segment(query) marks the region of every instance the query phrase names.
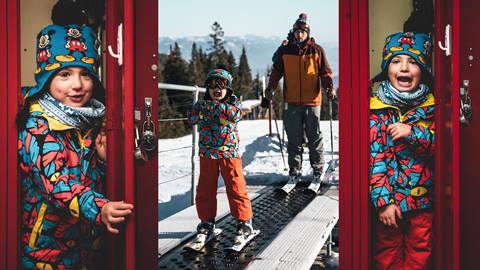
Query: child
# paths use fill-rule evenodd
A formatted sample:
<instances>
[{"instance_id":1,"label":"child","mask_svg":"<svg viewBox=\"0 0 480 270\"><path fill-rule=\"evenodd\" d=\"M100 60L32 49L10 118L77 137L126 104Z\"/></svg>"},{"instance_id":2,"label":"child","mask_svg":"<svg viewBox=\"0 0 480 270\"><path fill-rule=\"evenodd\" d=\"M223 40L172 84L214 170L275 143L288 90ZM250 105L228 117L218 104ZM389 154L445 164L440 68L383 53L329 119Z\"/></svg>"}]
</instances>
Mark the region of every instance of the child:
<instances>
[{"instance_id":1,"label":"child","mask_svg":"<svg viewBox=\"0 0 480 270\"><path fill-rule=\"evenodd\" d=\"M378 95L370 99L370 196L378 215L375 233L374 262L376 269L429 269L432 251L432 225L433 171L435 137L434 130L434 97L431 92L432 77L429 70L431 42L428 36L422 33L400 32L387 37L383 52L382 71L374 80L380 82Z\"/></svg>"},{"instance_id":2,"label":"child","mask_svg":"<svg viewBox=\"0 0 480 270\"><path fill-rule=\"evenodd\" d=\"M17 116L17 123L19 131L18 151L22 182L23 216L22 260L21 265L22 269L83 269L89 266L95 250L100 249L103 224L111 233L119 233L112 225L120 223L132 212L134 206L119 201L115 202L107 200L102 193L102 182L105 175L106 147L106 135L101 129L105 113L105 107L100 100L104 100L105 91L96 73L98 62L95 43L96 37L92 29L86 26L72 24L63 26L57 25L50 25L41 30L37 37L37 67L35 71L36 86L23 88L24 106Z\"/></svg>"},{"instance_id":3,"label":"child","mask_svg":"<svg viewBox=\"0 0 480 270\"><path fill-rule=\"evenodd\" d=\"M197 241L202 242L214 231L217 204L216 196L218 176L220 171L225 183L231 214L238 220L236 243L244 242L253 231L252 222L252 206L246 190L246 183L242 171L242 162L238 150L239 139L237 129L237 124L241 119L240 102L234 94L231 87L233 79L229 72L224 69L213 69L208 73L205 85L207 89L204 99L195 104L190 115L191 124L199 124L199 140L200 172L196 198L197 212L201 221L197 228Z\"/></svg>"}]
</instances>

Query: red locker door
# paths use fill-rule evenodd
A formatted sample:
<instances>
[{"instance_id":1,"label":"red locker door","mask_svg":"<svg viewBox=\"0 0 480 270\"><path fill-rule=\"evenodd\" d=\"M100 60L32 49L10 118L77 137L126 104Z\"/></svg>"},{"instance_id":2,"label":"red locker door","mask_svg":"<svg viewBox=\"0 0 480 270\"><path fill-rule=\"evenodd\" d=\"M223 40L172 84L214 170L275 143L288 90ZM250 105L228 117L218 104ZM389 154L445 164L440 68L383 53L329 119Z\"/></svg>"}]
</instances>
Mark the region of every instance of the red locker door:
<instances>
[{"instance_id":1,"label":"red locker door","mask_svg":"<svg viewBox=\"0 0 480 270\"><path fill-rule=\"evenodd\" d=\"M20 212L19 199L19 186L17 178L17 133L15 125L15 117L18 110L19 98L20 80L19 57L20 53L19 20L19 9L20 1L14 1L0 0L0 52L0 95L0 126L2 127L0 133L0 269L17 269L18 264L19 246L19 218L18 213Z\"/></svg>"},{"instance_id":2,"label":"red locker door","mask_svg":"<svg viewBox=\"0 0 480 270\"><path fill-rule=\"evenodd\" d=\"M368 136L369 127L368 123L369 103L368 83L370 76L368 68L358 68L369 66L368 21L368 0L339 1L339 20L340 32L339 39L340 53L339 104L339 127L341 131L339 135L339 147L341 164L339 169L340 177L343 181L339 188L340 199L339 206L340 217L339 225L341 241L340 248L340 269L370 269L370 220L368 192L369 145Z\"/></svg>"},{"instance_id":3,"label":"red locker door","mask_svg":"<svg viewBox=\"0 0 480 270\"><path fill-rule=\"evenodd\" d=\"M107 128L109 144L109 163L107 180L108 196L116 200L124 200L135 205L134 212L126 224L124 230L124 237L110 237L108 245L108 269L156 269L158 252L157 203L158 174L157 155L156 149L148 154L148 162L137 162L134 158L134 145L135 133L134 110L140 111L141 121L145 121L145 98L151 98L151 121L156 127L157 119L157 76L158 33L157 26L158 14L157 1L153 0L138 1L128 0L121 1L107 0L107 45L112 46L113 50L120 54L117 44L119 25L124 38L121 38L123 63L119 64L118 60L112 57L107 57L107 103L108 117Z\"/></svg>"},{"instance_id":4,"label":"red locker door","mask_svg":"<svg viewBox=\"0 0 480 270\"><path fill-rule=\"evenodd\" d=\"M436 120L436 158L435 183L435 269L460 269L460 196L459 175L460 171L459 154L460 156L459 134L460 129L459 118L459 64L460 40L459 21L460 17L459 6L460 0L451 1L437 0L435 4L435 76Z\"/></svg>"},{"instance_id":5,"label":"red locker door","mask_svg":"<svg viewBox=\"0 0 480 270\"><path fill-rule=\"evenodd\" d=\"M473 0L464 0L459 3L459 12L458 27L453 30L458 31L456 43L460 47L454 52L458 54L458 62L459 66L456 66L459 76L454 89L457 90L461 87L468 90L467 96L462 97L466 102L470 99L474 114L467 125L461 125L459 132L459 142L460 146L459 161L460 176L458 180L460 200L460 222L459 226L460 256L460 269L478 269L478 252L474 252L480 249L480 234L478 228L480 228L480 216L473 213L478 213L478 197L480 193L480 186L478 168L478 153L480 153L480 145L477 141L480 133L480 121L478 112L480 108L480 37L476 32L475 25L477 21L480 2Z\"/></svg>"}]
</instances>

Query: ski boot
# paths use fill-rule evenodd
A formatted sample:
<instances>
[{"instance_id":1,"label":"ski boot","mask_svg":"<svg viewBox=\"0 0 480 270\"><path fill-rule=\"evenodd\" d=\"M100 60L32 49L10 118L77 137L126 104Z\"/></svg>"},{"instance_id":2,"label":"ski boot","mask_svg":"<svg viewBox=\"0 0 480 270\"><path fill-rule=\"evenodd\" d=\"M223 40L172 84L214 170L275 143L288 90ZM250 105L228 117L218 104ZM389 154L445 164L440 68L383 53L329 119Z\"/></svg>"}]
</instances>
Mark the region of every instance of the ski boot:
<instances>
[{"instance_id":1,"label":"ski boot","mask_svg":"<svg viewBox=\"0 0 480 270\"><path fill-rule=\"evenodd\" d=\"M211 240L222 232L220 229L216 229L215 226L214 221L202 221L197 227L197 234L195 238L184 247L189 250L199 251Z\"/></svg>"},{"instance_id":2,"label":"ski boot","mask_svg":"<svg viewBox=\"0 0 480 270\"><path fill-rule=\"evenodd\" d=\"M323 171L323 167L318 167L320 168L314 168L313 171L313 178L312 183L319 183L321 182L321 178Z\"/></svg>"},{"instance_id":3,"label":"ski boot","mask_svg":"<svg viewBox=\"0 0 480 270\"><path fill-rule=\"evenodd\" d=\"M238 221L237 228L237 233L235 237L235 244L239 243L243 243L246 242L246 241L253 232L252 219L245 221Z\"/></svg>"},{"instance_id":4,"label":"ski boot","mask_svg":"<svg viewBox=\"0 0 480 270\"><path fill-rule=\"evenodd\" d=\"M301 177L302 175L301 170L290 170L289 173L288 178L288 180L287 184L294 185L295 185L301 181Z\"/></svg>"},{"instance_id":5,"label":"ski boot","mask_svg":"<svg viewBox=\"0 0 480 270\"><path fill-rule=\"evenodd\" d=\"M196 242L201 243L205 243L207 239L208 238L213 234L215 229L215 225L214 221L201 221L201 222L197 227L197 235L195 241Z\"/></svg>"},{"instance_id":6,"label":"ski boot","mask_svg":"<svg viewBox=\"0 0 480 270\"><path fill-rule=\"evenodd\" d=\"M254 230L253 228L251 219L250 219L246 221L238 221L237 228L237 233L235 237L233 246L227 249L237 252L240 252L252 239L260 233L260 230Z\"/></svg>"}]
</instances>

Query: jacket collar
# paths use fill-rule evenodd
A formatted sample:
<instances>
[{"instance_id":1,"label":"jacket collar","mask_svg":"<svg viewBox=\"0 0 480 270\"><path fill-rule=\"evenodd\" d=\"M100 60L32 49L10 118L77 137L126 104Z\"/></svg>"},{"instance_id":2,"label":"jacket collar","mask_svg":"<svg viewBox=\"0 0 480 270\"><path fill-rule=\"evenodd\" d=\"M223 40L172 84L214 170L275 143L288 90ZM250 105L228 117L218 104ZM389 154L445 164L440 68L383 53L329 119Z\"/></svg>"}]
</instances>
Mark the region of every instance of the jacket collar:
<instances>
[{"instance_id":1,"label":"jacket collar","mask_svg":"<svg viewBox=\"0 0 480 270\"><path fill-rule=\"evenodd\" d=\"M51 130L60 131L68 130L71 129L75 129L75 127L70 126L63 123L47 115L41 105L37 102L36 102L32 104L30 108L30 112L39 112L41 117L45 118L47 121Z\"/></svg>"},{"instance_id":2,"label":"jacket collar","mask_svg":"<svg viewBox=\"0 0 480 270\"><path fill-rule=\"evenodd\" d=\"M384 103L376 96L375 96L370 99L370 109L373 110L388 108L393 108L399 110L400 110L400 108L396 106L390 105ZM414 108L415 109L417 108L430 106L435 104L435 99L432 93L428 93L427 96L426 100L419 105Z\"/></svg>"}]
</instances>

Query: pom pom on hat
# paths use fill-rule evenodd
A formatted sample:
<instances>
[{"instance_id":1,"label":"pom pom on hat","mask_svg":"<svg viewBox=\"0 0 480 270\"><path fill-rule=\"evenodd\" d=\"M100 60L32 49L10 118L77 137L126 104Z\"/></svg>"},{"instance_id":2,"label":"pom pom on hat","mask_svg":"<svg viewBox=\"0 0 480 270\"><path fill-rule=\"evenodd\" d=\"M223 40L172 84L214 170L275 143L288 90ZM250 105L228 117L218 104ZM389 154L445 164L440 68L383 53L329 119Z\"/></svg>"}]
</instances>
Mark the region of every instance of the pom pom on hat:
<instances>
[{"instance_id":1,"label":"pom pom on hat","mask_svg":"<svg viewBox=\"0 0 480 270\"><path fill-rule=\"evenodd\" d=\"M307 18L307 14L305 13L301 13L296 21L293 26L293 32L300 29L305 31L308 33L310 33L310 27Z\"/></svg>"}]
</instances>

